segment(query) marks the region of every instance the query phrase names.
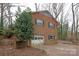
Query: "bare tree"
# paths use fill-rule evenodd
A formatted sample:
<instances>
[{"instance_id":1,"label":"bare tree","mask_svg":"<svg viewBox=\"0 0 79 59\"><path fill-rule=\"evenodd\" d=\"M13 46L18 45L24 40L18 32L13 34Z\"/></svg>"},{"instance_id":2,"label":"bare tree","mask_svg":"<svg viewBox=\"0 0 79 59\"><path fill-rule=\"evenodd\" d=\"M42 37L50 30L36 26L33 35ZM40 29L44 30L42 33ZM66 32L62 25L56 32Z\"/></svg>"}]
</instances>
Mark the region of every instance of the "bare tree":
<instances>
[{"instance_id":1,"label":"bare tree","mask_svg":"<svg viewBox=\"0 0 79 59\"><path fill-rule=\"evenodd\" d=\"M72 4L71 7L72 5L72 10L73 20L71 32L71 37L72 35L71 39L73 42L73 38L75 41L75 36L74 38L75 32L75 18L74 7L73 2Z\"/></svg>"},{"instance_id":2,"label":"bare tree","mask_svg":"<svg viewBox=\"0 0 79 59\"><path fill-rule=\"evenodd\" d=\"M55 14L55 18L57 18L57 13L58 15L57 8L57 3L53 3L52 6L53 13L52 11L53 17Z\"/></svg>"},{"instance_id":3,"label":"bare tree","mask_svg":"<svg viewBox=\"0 0 79 59\"><path fill-rule=\"evenodd\" d=\"M2 30L3 28L3 17L4 7L3 3L0 3L1 7L1 22L0 20L1 24Z\"/></svg>"},{"instance_id":4,"label":"bare tree","mask_svg":"<svg viewBox=\"0 0 79 59\"><path fill-rule=\"evenodd\" d=\"M54 3L52 4L53 12L55 15L56 20L57 19L61 12L63 7L63 3L58 3L60 4Z\"/></svg>"},{"instance_id":5,"label":"bare tree","mask_svg":"<svg viewBox=\"0 0 79 59\"><path fill-rule=\"evenodd\" d=\"M76 15L77 19L76 20L76 32L75 37L76 35L76 41L78 41L78 24L79 20L78 17L79 19L78 15Z\"/></svg>"},{"instance_id":6,"label":"bare tree","mask_svg":"<svg viewBox=\"0 0 79 59\"><path fill-rule=\"evenodd\" d=\"M6 28L7 27L8 27L9 24L11 28L12 26L12 21L13 23L12 17L14 16L12 12L11 13L11 8L14 7L19 7L17 6L26 7L18 4L6 3L0 3L0 8L1 10L0 14L1 12L1 22L2 26L1 24L2 28L4 24Z\"/></svg>"},{"instance_id":7,"label":"bare tree","mask_svg":"<svg viewBox=\"0 0 79 59\"><path fill-rule=\"evenodd\" d=\"M3 29L4 24L5 26L4 22L7 18L10 25L12 21L10 8L11 7L9 3L0 3L1 7L0 10L1 8L1 25Z\"/></svg>"},{"instance_id":8,"label":"bare tree","mask_svg":"<svg viewBox=\"0 0 79 59\"><path fill-rule=\"evenodd\" d=\"M36 12L41 8L39 8L40 4L35 3L35 6Z\"/></svg>"},{"instance_id":9,"label":"bare tree","mask_svg":"<svg viewBox=\"0 0 79 59\"><path fill-rule=\"evenodd\" d=\"M79 5L78 3L75 9L76 9L76 29L75 33L76 31L75 36L77 42L78 40L78 31L79 23L78 25L79 21L79 15L78 17L79 13L78 11Z\"/></svg>"},{"instance_id":10,"label":"bare tree","mask_svg":"<svg viewBox=\"0 0 79 59\"><path fill-rule=\"evenodd\" d=\"M47 10L51 13L51 14L53 17L57 19L60 14L62 10L63 5L62 4L64 3L43 3L45 4L41 4L41 10L44 10L42 9Z\"/></svg>"},{"instance_id":11,"label":"bare tree","mask_svg":"<svg viewBox=\"0 0 79 59\"><path fill-rule=\"evenodd\" d=\"M10 11L11 7L11 4L8 3L7 5L8 17L7 16L10 27L12 27L12 21L11 10Z\"/></svg>"},{"instance_id":12,"label":"bare tree","mask_svg":"<svg viewBox=\"0 0 79 59\"><path fill-rule=\"evenodd\" d=\"M78 3L74 4L72 2L72 8L73 20L71 32L71 39L75 41L78 41L77 34L78 36L78 24L79 20L78 17L79 13L78 15L78 10L79 4ZM75 16L76 16L76 17L75 18Z\"/></svg>"},{"instance_id":13,"label":"bare tree","mask_svg":"<svg viewBox=\"0 0 79 59\"><path fill-rule=\"evenodd\" d=\"M62 4L61 15L60 24L61 22L61 41L63 39L62 36L63 35L62 32L63 27L62 29L63 21L63 10L64 4ZM57 15L56 14L56 16L57 16Z\"/></svg>"}]
</instances>

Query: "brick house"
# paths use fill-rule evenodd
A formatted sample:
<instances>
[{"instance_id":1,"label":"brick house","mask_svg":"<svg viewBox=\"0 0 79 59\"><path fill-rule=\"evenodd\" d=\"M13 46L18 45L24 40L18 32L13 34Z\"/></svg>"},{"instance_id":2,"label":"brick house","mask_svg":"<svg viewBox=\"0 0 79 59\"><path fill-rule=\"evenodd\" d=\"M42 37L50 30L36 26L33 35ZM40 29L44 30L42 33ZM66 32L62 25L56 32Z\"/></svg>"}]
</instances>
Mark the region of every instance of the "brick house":
<instances>
[{"instance_id":1,"label":"brick house","mask_svg":"<svg viewBox=\"0 0 79 59\"><path fill-rule=\"evenodd\" d=\"M33 31L34 37L31 42L33 43L31 44L53 44L53 42L55 42L57 38L57 33L58 21L57 23L56 19L54 19L50 13L50 11L49 13L46 9L45 11L41 11L35 12L32 13L32 18L34 33Z\"/></svg>"}]
</instances>

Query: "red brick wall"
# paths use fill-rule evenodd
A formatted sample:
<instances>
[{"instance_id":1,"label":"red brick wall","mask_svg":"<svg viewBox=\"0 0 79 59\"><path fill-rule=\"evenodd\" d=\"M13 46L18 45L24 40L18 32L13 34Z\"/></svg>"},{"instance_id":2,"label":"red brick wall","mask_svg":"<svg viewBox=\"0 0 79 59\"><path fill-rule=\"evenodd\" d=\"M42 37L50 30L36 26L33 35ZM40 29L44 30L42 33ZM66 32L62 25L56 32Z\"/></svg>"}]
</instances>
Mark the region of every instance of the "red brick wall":
<instances>
[{"instance_id":1,"label":"red brick wall","mask_svg":"<svg viewBox=\"0 0 79 59\"><path fill-rule=\"evenodd\" d=\"M51 17L49 17L45 15L38 13L33 13L32 16L33 19L32 20L33 24L34 34L43 34L44 36L44 40L46 41L44 41L46 45L49 41L50 43L50 40L48 40L48 35L51 34L55 35L57 38L57 26L54 27L56 28L50 29L48 27L48 22L50 22L56 25L57 25L57 22L55 22L55 19ZM42 26L37 26L35 23L35 19L40 19L44 21L44 25ZM54 41L53 39L52 41Z\"/></svg>"}]
</instances>

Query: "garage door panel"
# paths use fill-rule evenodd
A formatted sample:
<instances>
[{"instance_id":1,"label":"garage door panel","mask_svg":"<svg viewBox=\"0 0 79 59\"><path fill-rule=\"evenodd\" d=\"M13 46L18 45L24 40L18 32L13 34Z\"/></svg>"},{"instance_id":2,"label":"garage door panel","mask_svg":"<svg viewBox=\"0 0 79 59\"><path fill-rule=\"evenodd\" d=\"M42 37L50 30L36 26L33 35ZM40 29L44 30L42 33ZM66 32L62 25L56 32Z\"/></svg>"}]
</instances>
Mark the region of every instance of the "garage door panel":
<instances>
[{"instance_id":1,"label":"garage door panel","mask_svg":"<svg viewBox=\"0 0 79 59\"><path fill-rule=\"evenodd\" d=\"M35 35L33 41L32 39L32 44L35 45L39 45L44 43L44 36L39 35Z\"/></svg>"}]
</instances>

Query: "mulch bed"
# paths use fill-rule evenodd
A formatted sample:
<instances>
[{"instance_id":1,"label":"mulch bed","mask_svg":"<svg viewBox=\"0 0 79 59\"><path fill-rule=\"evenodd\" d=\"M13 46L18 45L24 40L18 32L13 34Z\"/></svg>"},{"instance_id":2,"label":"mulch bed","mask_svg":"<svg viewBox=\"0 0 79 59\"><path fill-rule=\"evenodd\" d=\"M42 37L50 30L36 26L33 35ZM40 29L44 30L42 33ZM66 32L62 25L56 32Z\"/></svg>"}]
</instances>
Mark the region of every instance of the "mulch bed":
<instances>
[{"instance_id":1,"label":"mulch bed","mask_svg":"<svg viewBox=\"0 0 79 59\"><path fill-rule=\"evenodd\" d=\"M46 56L47 55L45 51L44 50L36 49L38 48L28 47L20 49L14 49L9 46L0 46L0 56Z\"/></svg>"}]
</instances>

